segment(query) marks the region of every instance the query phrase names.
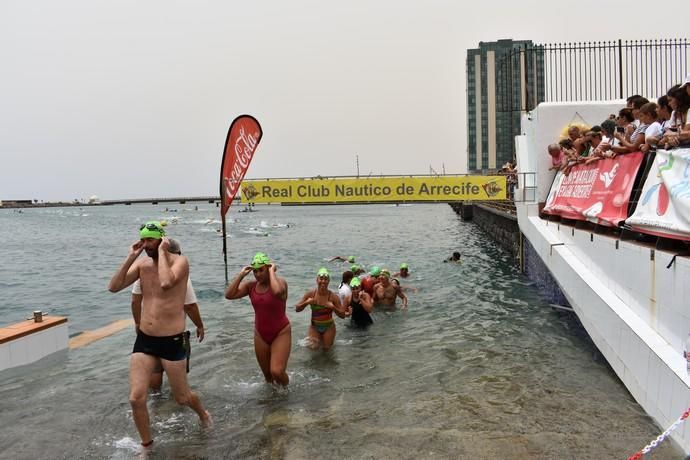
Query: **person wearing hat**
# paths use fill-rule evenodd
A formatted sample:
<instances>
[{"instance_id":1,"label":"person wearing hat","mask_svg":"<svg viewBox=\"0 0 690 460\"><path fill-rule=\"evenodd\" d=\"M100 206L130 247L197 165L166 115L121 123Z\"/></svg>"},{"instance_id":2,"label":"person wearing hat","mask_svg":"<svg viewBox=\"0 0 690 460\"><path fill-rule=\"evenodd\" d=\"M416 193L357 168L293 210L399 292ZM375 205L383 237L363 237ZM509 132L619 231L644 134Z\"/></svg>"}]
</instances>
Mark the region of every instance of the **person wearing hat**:
<instances>
[{"instance_id":1,"label":"person wearing hat","mask_svg":"<svg viewBox=\"0 0 690 460\"><path fill-rule=\"evenodd\" d=\"M347 263L354 264L356 259L355 256L350 256L344 257L346 256L336 256L329 259L329 262L332 262L338 260L342 261Z\"/></svg>"},{"instance_id":2,"label":"person wearing hat","mask_svg":"<svg viewBox=\"0 0 690 460\"><path fill-rule=\"evenodd\" d=\"M326 351L330 350L334 342L336 331L335 323L332 316L334 312L341 318L346 317L346 313L342 308L338 295L328 289L330 278L330 274L326 268L320 268L317 273L316 281L317 287L306 292L301 299L295 306L296 311L300 312L304 310L306 306L310 306L311 310L311 322L308 333L311 348L316 349L320 346Z\"/></svg>"},{"instance_id":3,"label":"person wearing hat","mask_svg":"<svg viewBox=\"0 0 690 460\"><path fill-rule=\"evenodd\" d=\"M289 377L286 370L292 344L291 337L291 326L286 314L286 304L288 292L287 282L276 274L277 265L273 264L265 253L257 252L250 265L244 267L229 284L225 293L225 297L230 300L249 296L255 315L254 346L257 360L267 382L287 386L289 382ZM256 280L241 282L249 273L253 273Z\"/></svg>"},{"instance_id":4,"label":"person wearing hat","mask_svg":"<svg viewBox=\"0 0 690 460\"><path fill-rule=\"evenodd\" d=\"M361 280L355 277L350 281L351 295L347 300L348 301L346 315L350 317L350 326L358 328L366 328L373 324L373 321L370 315L374 308L372 299L362 288Z\"/></svg>"},{"instance_id":5,"label":"person wearing hat","mask_svg":"<svg viewBox=\"0 0 690 460\"><path fill-rule=\"evenodd\" d=\"M409 275L409 267L407 263L402 263L400 266L400 270L393 275L395 277L407 278Z\"/></svg>"},{"instance_id":6,"label":"person wearing hat","mask_svg":"<svg viewBox=\"0 0 690 460\"><path fill-rule=\"evenodd\" d=\"M352 264L354 265L351 265L350 271L352 271L353 275L359 277L359 275L360 275L366 272L365 271L361 266L357 264Z\"/></svg>"},{"instance_id":7,"label":"person wearing hat","mask_svg":"<svg viewBox=\"0 0 690 460\"><path fill-rule=\"evenodd\" d=\"M196 295L191 280L191 275L187 280L187 286L184 303L184 309L186 314L196 327L196 335L199 342L203 341L205 333L203 323L200 314ZM131 309L135 325L135 330L139 330L143 300L140 280L136 280L132 287ZM159 391L162 385L163 371L162 366L158 363L152 376L149 386L151 390ZM169 253L181 255L181 248L178 240L170 239ZM185 335L187 342L187 363L186 370L189 374L189 367L191 348L189 341L190 332L185 330Z\"/></svg>"},{"instance_id":8,"label":"person wearing hat","mask_svg":"<svg viewBox=\"0 0 690 460\"><path fill-rule=\"evenodd\" d=\"M405 310L408 306L408 298L402 291L399 285L394 284L390 282L390 272L386 269L382 269L378 278L379 282L374 287L374 294L373 298L376 305L381 305L387 311L394 311L397 309L396 305L396 301L399 296L402 300L401 308Z\"/></svg>"},{"instance_id":9,"label":"person wearing hat","mask_svg":"<svg viewBox=\"0 0 690 460\"><path fill-rule=\"evenodd\" d=\"M129 397L134 421L144 448L149 448L153 443L147 404L148 390L152 375L159 362L167 374L175 401L191 408L197 413L203 425L211 424L211 416L205 409L199 397L189 388L186 371L185 320L184 302L189 272L189 264L186 256L170 253L170 243L160 222L151 220L140 227L138 240L130 246L127 257L110 281L108 288L111 292L118 292L140 279L144 305L130 362L130 392ZM150 257L138 258L144 251Z\"/></svg>"},{"instance_id":10,"label":"person wearing hat","mask_svg":"<svg viewBox=\"0 0 690 460\"><path fill-rule=\"evenodd\" d=\"M378 279L381 273L381 269L377 266L372 266L369 272L366 276L360 278L362 285L362 289L367 292L371 296L373 296L374 290L374 286L378 283L379 279Z\"/></svg>"}]
</instances>

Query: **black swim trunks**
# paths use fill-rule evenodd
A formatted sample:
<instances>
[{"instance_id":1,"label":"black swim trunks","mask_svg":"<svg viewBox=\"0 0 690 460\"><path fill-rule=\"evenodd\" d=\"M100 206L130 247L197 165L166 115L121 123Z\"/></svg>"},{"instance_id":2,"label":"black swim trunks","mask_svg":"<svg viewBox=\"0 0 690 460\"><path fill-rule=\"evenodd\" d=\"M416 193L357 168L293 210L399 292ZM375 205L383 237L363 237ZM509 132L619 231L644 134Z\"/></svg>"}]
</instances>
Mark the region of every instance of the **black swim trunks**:
<instances>
[{"instance_id":1,"label":"black swim trunks","mask_svg":"<svg viewBox=\"0 0 690 460\"><path fill-rule=\"evenodd\" d=\"M188 337L184 332L173 336L157 337L147 335L138 330L136 339L132 353L143 353L167 360L172 361L177 361L187 359Z\"/></svg>"}]
</instances>

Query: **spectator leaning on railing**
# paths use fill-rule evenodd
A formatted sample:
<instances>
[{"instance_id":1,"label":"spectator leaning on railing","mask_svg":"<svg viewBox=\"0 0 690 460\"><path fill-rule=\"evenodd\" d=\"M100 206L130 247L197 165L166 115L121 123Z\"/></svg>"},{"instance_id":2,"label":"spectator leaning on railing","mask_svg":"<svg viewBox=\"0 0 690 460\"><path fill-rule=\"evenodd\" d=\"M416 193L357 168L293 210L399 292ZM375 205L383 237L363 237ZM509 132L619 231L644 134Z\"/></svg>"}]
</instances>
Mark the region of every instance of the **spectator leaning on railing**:
<instances>
[{"instance_id":1,"label":"spectator leaning on railing","mask_svg":"<svg viewBox=\"0 0 690 460\"><path fill-rule=\"evenodd\" d=\"M677 146L690 144L690 124L688 123L690 112L690 74L681 86L671 88L668 93L669 100L669 104L674 110L671 120L672 124L662 138L659 143L666 148L672 148Z\"/></svg>"}]
</instances>

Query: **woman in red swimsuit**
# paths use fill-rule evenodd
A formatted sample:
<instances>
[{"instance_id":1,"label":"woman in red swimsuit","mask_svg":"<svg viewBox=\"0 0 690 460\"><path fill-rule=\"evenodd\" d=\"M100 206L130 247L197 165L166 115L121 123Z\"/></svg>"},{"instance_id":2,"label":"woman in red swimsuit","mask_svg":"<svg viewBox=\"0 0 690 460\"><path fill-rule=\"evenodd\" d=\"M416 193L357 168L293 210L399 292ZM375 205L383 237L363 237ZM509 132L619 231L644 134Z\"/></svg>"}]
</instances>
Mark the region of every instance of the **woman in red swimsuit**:
<instances>
[{"instance_id":1,"label":"woman in red swimsuit","mask_svg":"<svg viewBox=\"0 0 690 460\"><path fill-rule=\"evenodd\" d=\"M288 287L286 281L275 274L276 267L264 253L259 252L254 257L251 265L244 267L230 283L226 290L225 295L226 299L236 299L249 296L255 312L255 323L254 344L256 357L267 382L288 386L289 378L286 372L286 368L291 349L291 326L286 314L286 302L288 294ZM251 272L254 272L255 281L242 282L243 278Z\"/></svg>"}]
</instances>

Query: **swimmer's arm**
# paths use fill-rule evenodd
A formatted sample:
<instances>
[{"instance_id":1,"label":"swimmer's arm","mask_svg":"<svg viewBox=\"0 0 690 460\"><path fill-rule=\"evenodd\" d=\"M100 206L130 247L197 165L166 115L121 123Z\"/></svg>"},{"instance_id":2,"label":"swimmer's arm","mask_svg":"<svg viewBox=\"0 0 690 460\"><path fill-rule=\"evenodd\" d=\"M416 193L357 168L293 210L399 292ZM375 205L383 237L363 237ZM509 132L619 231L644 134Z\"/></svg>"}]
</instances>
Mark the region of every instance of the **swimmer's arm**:
<instances>
[{"instance_id":1,"label":"swimmer's arm","mask_svg":"<svg viewBox=\"0 0 690 460\"><path fill-rule=\"evenodd\" d=\"M314 291L312 290L306 292L302 299L295 305L295 309L298 313L299 312L303 311L305 307L313 302L313 299Z\"/></svg>"},{"instance_id":2,"label":"swimmer's arm","mask_svg":"<svg viewBox=\"0 0 690 460\"><path fill-rule=\"evenodd\" d=\"M347 316L347 312L346 308L343 308L340 301L339 296L335 294L331 294L330 299L334 307L333 310L336 314L337 316L341 318L345 318Z\"/></svg>"},{"instance_id":3,"label":"swimmer's arm","mask_svg":"<svg viewBox=\"0 0 690 460\"><path fill-rule=\"evenodd\" d=\"M253 282L241 283L241 282L246 275L252 271L252 266L245 266L236 276L230 283L226 289L225 294L225 298L231 300L240 298L248 295L253 285Z\"/></svg>"},{"instance_id":4,"label":"swimmer's arm","mask_svg":"<svg viewBox=\"0 0 690 460\"><path fill-rule=\"evenodd\" d=\"M330 259L329 258L329 262L332 262L336 260L344 261L348 260L345 257L341 256L336 256Z\"/></svg>"},{"instance_id":5,"label":"swimmer's arm","mask_svg":"<svg viewBox=\"0 0 690 460\"><path fill-rule=\"evenodd\" d=\"M398 287L397 290L397 294L402 300L402 305L405 309L408 305L408 299L400 287Z\"/></svg>"},{"instance_id":6,"label":"swimmer's arm","mask_svg":"<svg viewBox=\"0 0 690 460\"><path fill-rule=\"evenodd\" d=\"M164 290L168 290L174 287L183 279L186 284L189 272L189 267L187 259L185 256L176 257L171 263L171 256L169 252L169 241L165 236L158 248L158 274L161 287Z\"/></svg>"},{"instance_id":7,"label":"swimmer's arm","mask_svg":"<svg viewBox=\"0 0 690 460\"><path fill-rule=\"evenodd\" d=\"M279 277L275 274L276 266L275 264L270 264L268 269L269 275L270 288L273 294L274 295L284 300L288 299L287 298L287 284L285 280Z\"/></svg>"},{"instance_id":8,"label":"swimmer's arm","mask_svg":"<svg viewBox=\"0 0 690 460\"><path fill-rule=\"evenodd\" d=\"M364 309L367 313L371 313L374 309L374 306L372 297L367 294L366 292L362 292L361 294L360 292L360 303Z\"/></svg>"},{"instance_id":9,"label":"swimmer's arm","mask_svg":"<svg viewBox=\"0 0 690 460\"><path fill-rule=\"evenodd\" d=\"M114 274L109 283L108 288L109 292L118 292L131 284L139 278L139 266L135 262L138 257L141 253L143 249L143 242L139 240L130 246L129 252L127 257L116 273Z\"/></svg>"},{"instance_id":10,"label":"swimmer's arm","mask_svg":"<svg viewBox=\"0 0 690 460\"><path fill-rule=\"evenodd\" d=\"M199 342L203 341L204 335L204 328L202 320L200 314L198 305L195 301L195 303L189 304L184 305L184 310L187 315L196 327L196 334Z\"/></svg>"},{"instance_id":11,"label":"swimmer's arm","mask_svg":"<svg viewBox=\"0 0 690 460\"><path fill-rule=\"evenodd\" d=\"M131 301L131 309L133 318L135 325L135 329L138 330L140 322L142 306L143 296L142 294L132 294Z\"/></svg>"}]
</instances>

